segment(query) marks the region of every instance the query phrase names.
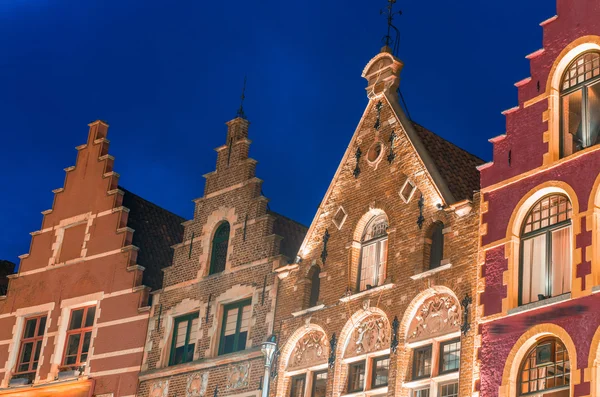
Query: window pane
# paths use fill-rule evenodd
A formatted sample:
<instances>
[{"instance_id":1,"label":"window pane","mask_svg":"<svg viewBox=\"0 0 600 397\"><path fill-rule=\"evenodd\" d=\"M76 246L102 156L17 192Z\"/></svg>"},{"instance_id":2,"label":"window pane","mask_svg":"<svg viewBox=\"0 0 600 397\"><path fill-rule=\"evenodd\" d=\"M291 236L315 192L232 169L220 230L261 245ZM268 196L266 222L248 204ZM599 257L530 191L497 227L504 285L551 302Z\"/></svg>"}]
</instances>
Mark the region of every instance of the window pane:
<instances>
[{"instance_id":1,"label":"window pane","mask_svg":"<svg viewBox=\"0 0 600 397\"><path fill-rule=\"evenodd\" d=\"M360 285L359 287L361 291L366 290L368 285L373 286L373 277L375 272L375 268L377 260L376 256L377 254L377 244L370 244L362 247L362 256L360 274Z\"/></svg>"},{"instance_id":2,"label":"window pane","mask_svg":"<svg viewBox=\"0 0 600 397\"><path fill-rule=\"evenodd\" d=\"M387 257L387 253L388 241L387 239L379 242L378 253L379 254L377 268L377 274L375 280L375 285L382 285L385 280L385 269Z\"/></svg>"},{"instance_id":3,"label":"window pane","mask_svg":"<svg viewBox=\"0 0 600 397\"><path fill-rule=\"evenodd\" d=\"M543 234L523 241L522 276L522 289L521 304L527 304L539 300L538 295L546 296L546 283L548 278L547 269L547 243L546 234Z\"/></svg>"},{"instance_id":4,"label":"window pane","mask_svg":"<svg viewBox=\"0 0 600 397\"><path fill-rule=\"evenodd\" d=\"M458 370L460 365L460 348L461 344L459 340L443 344L442 343L441 372L449 372Z\"/></svg>"},{"instance_id":5,"label":"window pane","mask_svg":"<svg viewBox=\"0 0 600 397\"><path fill-rule=\"evenodd\" d=\"M365 363L363 360L362 362L351 364L349 366L349 375L348 392L362 391L364 387L365 373Z\"/></svg>"},{"instance_id":6,"label":"window pane","mask_svg":"<svg viewBox=\"0 0 600 397\"><path fill-rule=\"evenodd\" d=\"M313 393L311 397L326 397L327 375L327 371L322 372L314 373L313 380Z\"/></svg>"},{"instance_id":7,"label":"window pane","mask_svg":"<svg viewBox=\"0 0 600 397\"><path fill-rule=\"evenodd\" d=\"M39 324L37 336L43 336L45 332L46 320L47 319L46 316L39 318Z\"/></svg>"},{"instance_id":8,"label":"window pane","mask_svg":"<svg viewBox=\"0 0 600 397\"><path fill-rule=\"evenodd\" d=\"M82 353L88 353L91 340L92 331L85 333L82 348Z\"/></svg>"},{"instance_id":9,"label":"window pane","mask_svg":"<svg viewBox=\"0 0 600 397\"><path fill-rule=\"evenodd\" d=\"M552 295L555 296L565 293L570 292L571 288L571 259L572 255L571 244L571 226L551 232L552 234Z\"/></svg>"},{"instance_id":10,"label":"window pane","mask_svg":"<svg viewBox=\"0 0 600 397\"><path fill-rule=\"evenodd\" d=\"M235 335L233 334L234 335L229 335L224 337L223 342L223 354L234 352L234 347Z\"/></svg>"},{"instance_id":11,"label":"window pane","mask_svg":"<svg viewBox=\"0 0 600 397\"><path fill-rule=\"evenodd\" d=\"M89 327L93 326L96 308L95 306L88 308L86 316L86 319L84 327Z\"/></svg>"},{"instance_id":12,"label":"window pane","mask_svg":"<svg viewBox=\"0 0 600 397\"><path fill-rule=\"evenodd\" d=\"M176 334L176 341L175 345L177 348L182 347L185 345L186 336L187 334L188 323L187 319L182 321L178 321L177 323Z\"/></svg>"},{"instance_id":13,"label":"window pane","mask_svg":"<svg viewBox=\"0 0 600 397\"><path fill-rule=\"evenodd\" d=\"M595 145L600 143L600 82L593 85L588 88L588 103L587 105L589 121L589 130L587 134L586 139L585 146L587 147Z\"/></svg>"},{"instance_id":14,"label":"window pane","mask_svg":"<svg viewBox=\"0 0 600 397\"><path fill-rule=\"evenodd\" d=\"M388 382L388 377L389 365L390 361L389 356L384 358L375 359L373 365L374 366L373 371L374 371L373 376L373 383L372 387L374 388L387 386Z\"/></svg>"},{"instance_id":15,"label":"window pane","mask_svg":"<svg viewBox=\"0 0 600 397\"><path fill-rule=\"evenodd\" d=\"M563 119L562 128L562 156L568 156L582 149L583 145L582 100L582 95L583 91L580 89L562 98L562 115Z\"/></svg>"},{"instance_id":16,"label":"window pane","mask_svg":"<svg viewBox=\"0 0 600 397\"><path fill-rule=\"evenodd\" d=\"M34 357L34 361L38 361L41 353L42 341L40 340L38 340L36 344L35 354Z\"/></svg>"},{"instance_id":17,"label":"window pane","mask_svg":"<svg viewBox=\"0 0 600 397\"><path fill-rule=\"evenodd\" d=\"M442 385L441 388L441 394L440 392L441 397L458 397L458 383L449 383L451 384Z\"/></svg>"},{"instance_id":18,"label":"window pane","mask_svg":"<svg viewBox=\"0 0 600 397\"><path fill-rule=\"evenodd\" d=\"M235 351L240 351L245 350L247 341L247 335L248 335L247 331L245 332L241 332L239 335L238 339L238 343L236 347Z\"/></svg>"},{"instance_id":19,"label":"window pane","mask_svg":"<svg viewBox=\"0 0 600 397\"><path fill-rule=\"evenodd\" d=\"M430 395L429 391L430 391L428 387L427 389L425 389L415 390L413 393L413 397L429 397Z\"/></svg>"},{"instance_id":20,"label":"window pane","mask_svg":"<svg viewBox=\"0 0 600 397\"><path fill-rule=\"evenodd\" d=\"M37 323L37 318L33 318L35 319L30 319L26 321L24 333L24 338L30 338L35 336L35 331Z\"/></svg>"},{"instance_id":21,"label":"window pane","mask_svg":"<svg viewBox=\"0 0 600 397\"><path fill-rule=\"evenodd\" d=\"M416 379L431 376L431 359L432 347L428 346L423 348L417 349L414 352L413 375L413 379Z\"/></svg>"},{"instance_id":22,"label":"window pane","mask_svg":"<svg viewBox=\"0 0 600 397\"><path fill-rule=\"evenodd\" d=\"M20 363L27 364L31 361L32 354L33 348L33 342L29 342L27 343L26 343L22 346L21 357L19 361Z\"/></svg>"},{"instance_id":23,"label":"window pane","mask_svg":"<svg viewBox=\"0 0 600 397\"><path fill-rule=\"evenodd\" d=\"M305 383L305 377L304 375L292 378L291 383L291 392L290 397L303 397L304 395Z\"/></svg>"},{"instance_id":24,"label":"window pane","mask_svg":"<svg viewBox=\"0 0 600 397\"><path fill-rule=\"evenodd\" d=\"M240 332L246 332L248 331L251 317L251 309L249 305L243 307L242 312L242 316L240 328Z\"/></svg>"},{"instance_id":25,"label":"window pane","mask_svg":"<svg viewBox=\"0 0 600 397\"><path fill-rule=\"evenodd\" d=\"M225 329L225 335L231 335L235 334L237 328L238 312L238 308L234 308L227 311L227 317Z\"/></svg>"},{"instance_id":26,"label":"window pane","mask_svg":"<svg viewBox=\"0 0 600 397\"><path fill-rule=\"evenodd\" d=\"M77 329L81 328L83 316L84 309L78 309L72 311L70 324L69 326L69 330Z\"/></svg>"}]
</instances>

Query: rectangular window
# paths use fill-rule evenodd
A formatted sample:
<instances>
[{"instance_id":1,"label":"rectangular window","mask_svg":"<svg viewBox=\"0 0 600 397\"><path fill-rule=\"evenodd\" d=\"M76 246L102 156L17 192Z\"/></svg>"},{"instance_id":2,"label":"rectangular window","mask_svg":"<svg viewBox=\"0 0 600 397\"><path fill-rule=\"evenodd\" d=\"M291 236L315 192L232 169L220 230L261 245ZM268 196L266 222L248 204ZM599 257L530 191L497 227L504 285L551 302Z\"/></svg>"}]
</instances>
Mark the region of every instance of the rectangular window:
<instances>
[{"instance_id":1,"label":"rectangular window","mask_svg":"<svg viewBox=\"0 0 600 397\"><path fill-rule=\"evenodd\" d=\"M431 376L432 354L432 344L424 347L418 348L414 350L413 365L413 379L418 379L427 377Z\"/></svg>"},{"instance_id":2,"label":"rectangular window","mask_svg":"<svg viewBox=\"0 0 600 397\"><path fill-rule=\"evenodd\" d=\"M440 392L440 397L458 397L458 384L456 381L455 383L451 383L443 385L441 385Z\"/></svg>"},{"instance_id":3,"label":"rectangular window","mask_svg":"<svg viewBox=\"0 0 600 397\"><path fill-rule=\"evenodd\" d=\"M174 319L174 328L169 365L176 365L193 361L193 357L197 338L197 333L199 321L199 313L194 313Z\"/></svg>"},{"instance_id":4,"label":"rectangular window","mask_svg":"<svg viewBox=\"0 0 600 397\"><path fill-rule=\"evenodd\" d=\"M429 397L430 395L430 390L429 388L426 388L422 389L414 390L412 394L413 397Z\"/></svg>"},{"instance_id":5,"label":"rectangular window","mask_svg":"<svg viewBox=\"0 0 600 397\"><path fill-rule=\"evenodd\" d=\"M95 319L96 306L91 306L72 310L69 322L66 339L67 340L63 362L63 366L80 366L87 362L88 353L91 341L92 331Z\"/></svg>"},{"instance_id":6,"label":"rectangular window","mask_svg":"<svg viewBox=\"0 0 600 397\"><path fill-rule=\"evenodd\" d=\"M461 343L459 338L455 340L449 341L441 343L440 348L440 366L439 373L442 374L451 372L458 371L460 364L460 353Z\"/></svg>"},{"instance_id":7,"label":"rectangular window","mask_svg":"<svg viewBox=\"0 0 600 397\"><path fill-rule=\"evenodd\" d=\"M219 350L219 355L245 350L247 341L251 316L251 300L246 300L225 306L224 311Z\"/></svg>"},{"instance_id":8,"label":"rectangular window","mask_svg":"<svg viewBox=\"0 0 600 397\"><path fill-rule=\"evenodd\" d=\"M538 296L545 296L547 293L546 283L548 279L547 272L547 245L546 234L542 234L523 241L522 280L523 284L521 300L521 304L527 304L533 302L538 301Z\"/></svg>"},{"instance_id":9,"label":"rectangular window","mask_svg":"<svg viewBox=\"0 0 600 397\"><path fill-rule=\"evenodd\" d=\"M326 369L323 371L314 373L313 376L312 393L312 397L326 397L327 377L328 373Z\"/></svg>"},{"instance_id":10,"label":"rectangular window","mask_svg":"<svg viewBox=\"0 0 600 397\"><path fill-rule=\"evenodd\" d=\"M383 284L384 280L388 241L387 238L367 245L362 246L362 253L360 273L360 292Z\"/></svg>"},{"instance_id":11,"label":"rectangular window","mask_svg":"<svg viewBox=\"0 0 600 397\"><path fill-rule=\"evenodd\" d=\"M348 393L359 392L364 390L365 376L365 361L349 364L348 383Z\"/></svg>"},{"instance_id":12,"label":"rectangular window","mask_svg":"<svg viewBox=\"0 0 600 397\"><path fill-rule=\"evenodd\" d=\"M305 376L304 374L302 375L296 376L291 379L291 390L290 397L304 397L305 383Z\"/></svg>"},{"instance_id":13,"label":"rectangular window","mask_svg":"<svg viewBox=\"0 0 600 397\"><path fill-rule=\"evenodd\" d=\"M371 388L373 389L381 387L384 387L388 385L388 376L390 360L389 355L384 357L373 358L372 375L372 384Z\"/></svg>"},{"instance_id":14,"label":"rectangular window","mask_svg":"<svg viewBox=\"0 0 600 397\"><path fill-rule=\"evenodd\" d=\"M41 352L43 338L45 331L46 321L47 317L44 315L25 319L25 324L20 345L19 358L17 366L16 374L35 372L38 367L38 363Z\"/></svg>"}]
</instances>

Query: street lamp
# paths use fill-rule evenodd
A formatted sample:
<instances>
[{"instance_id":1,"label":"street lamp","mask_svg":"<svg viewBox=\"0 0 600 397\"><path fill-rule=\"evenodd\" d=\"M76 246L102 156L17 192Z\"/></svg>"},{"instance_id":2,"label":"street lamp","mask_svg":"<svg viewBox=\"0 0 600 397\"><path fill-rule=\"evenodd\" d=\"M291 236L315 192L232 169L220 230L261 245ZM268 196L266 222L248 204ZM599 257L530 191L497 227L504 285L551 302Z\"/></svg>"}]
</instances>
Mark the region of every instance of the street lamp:
<instances>
[{"instance_id":1,"label":"street lamp","mask_svg":"<svg viewBox=\"0 0 600 397\"><path fill-rule=\"evenodd\" d=\"M261 351L265 357L265 372L263 378L262 397L268 397L269 393L271 367L273 363L277 345L275 335L271 335L266 341L262 343L262 347Z\"/></svg>"}]
</instances>

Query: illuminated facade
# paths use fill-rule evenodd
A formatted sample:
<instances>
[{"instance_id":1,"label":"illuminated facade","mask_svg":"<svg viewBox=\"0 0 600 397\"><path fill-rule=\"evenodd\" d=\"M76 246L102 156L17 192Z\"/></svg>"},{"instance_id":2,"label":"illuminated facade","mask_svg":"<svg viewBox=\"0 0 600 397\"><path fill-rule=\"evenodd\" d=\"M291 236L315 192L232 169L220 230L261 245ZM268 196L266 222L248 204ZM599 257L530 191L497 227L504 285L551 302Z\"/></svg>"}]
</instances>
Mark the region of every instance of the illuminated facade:
<instances>
[{"instance_id":1,"label":"illuminated facade","mask_svg":"<svg viewBox=\"0 0 600 397\"><path fill-rule=\"evenodd\" d=\"M18 272L9 276L8 288L0 297L0 396L25 397L55 396L74 397L92 396L103 397L135 396L142 362L149 311L148 298L150 290L161 284L161 268L170 262L172 255L170 246L181 241L182 219L118 186L119 175L113 169L114 158L108 154L107 124L97 121L90 124L87 143L78 147L76 166L68 167L64 187L56 189L52 208L44 212L41 230L32 233L30 252L22 256Z\"/></svg>"},{"instance_id":2,"label":"illuminated facade","mask_svg":"<svg viewBox=\"0 0 600 397\"><path fill-rule=\"evenodd\" d=\"M474 330L470 327L474 317L469 301L475 296L479 216L479 176L476 168L482 161L408 119L398 103L397 91L402 64L385 46L366 66L362 75L367 81L368 104L335 175L293 264L275 269L281 279L275 322L278 326L280 352L271 394L278 397L369 396L467 396L473 391Z\"/></svg>"},{"instance_id":3,"label":"illuminated facade","mask_svg":"<svg viewBox=\"0 0 600 397\"><path fill-rule=\"evenodd\" d=\"M600 396L598 369L600 336L600 297L596 294L600 288L600 22L597 17L600 10L599 0L557 0L557 16L543 22L543 48L529 55L531 76L518 83L518 106L506 111L506 134L490 140L494 145L492 162L480 167L482 191L481 218L481 249L478 286L478 375L475 391L486 397L542 396L551 397Z\"/></svg>"}]
</instances>

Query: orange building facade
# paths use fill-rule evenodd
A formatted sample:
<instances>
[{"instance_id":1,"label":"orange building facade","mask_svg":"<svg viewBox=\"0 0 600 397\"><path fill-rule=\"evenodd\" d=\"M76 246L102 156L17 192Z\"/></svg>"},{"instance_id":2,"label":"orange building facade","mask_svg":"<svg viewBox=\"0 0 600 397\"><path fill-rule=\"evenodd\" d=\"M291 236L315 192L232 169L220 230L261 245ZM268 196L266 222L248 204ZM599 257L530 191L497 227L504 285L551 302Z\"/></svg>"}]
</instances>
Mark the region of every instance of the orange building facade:
<instances>
[{"instance_id":1,"label":"orange building facade","mask_svg":"<svg viewBox=\"0 0 600 397\"><path fill-rule=\"evenodd\" d=\"M32 233L30 252L21 256L18 272L9 276L8 288L0 298L0 396L56 396L77 397L92 396L112 397L135 396L142 359L149 313L148 296L152 285L161 284L160 268L169 264L172 255L170 246L180 241L182 219L117 186L120 177L113 169L114 158L108 154L107 124L97 121L90 124L87 143L78 147L76 166L67 168L64 187L57 189L51 209L44 211L41 229Z\"/></svg>"}]
</instances>

